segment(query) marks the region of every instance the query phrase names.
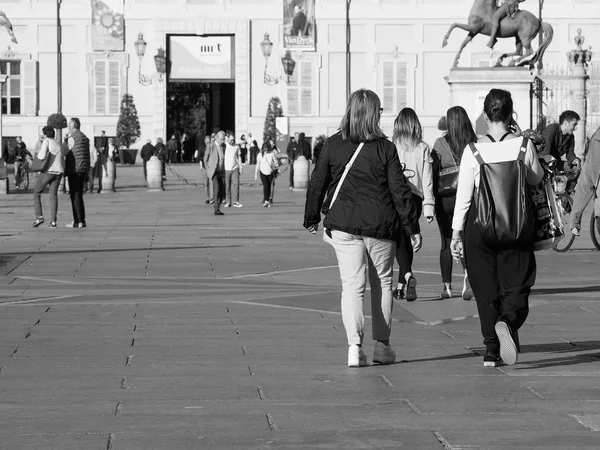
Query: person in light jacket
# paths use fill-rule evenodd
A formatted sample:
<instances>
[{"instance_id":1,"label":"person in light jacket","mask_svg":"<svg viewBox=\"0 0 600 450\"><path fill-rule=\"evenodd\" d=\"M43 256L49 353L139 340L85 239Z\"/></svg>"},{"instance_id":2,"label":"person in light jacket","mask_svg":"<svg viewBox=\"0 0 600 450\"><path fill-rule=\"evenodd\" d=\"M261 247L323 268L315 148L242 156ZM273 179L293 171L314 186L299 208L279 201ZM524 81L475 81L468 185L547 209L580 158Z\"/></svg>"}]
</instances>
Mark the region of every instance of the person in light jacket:
<instances>
[{"instance_id":1,"label":"person in light jacket","mask_svg":"<svg viewBox=\"0 0 600 450\"><path fill-rule=\"evenodd\" d=\"M381 104L378 96L370 90L361 89L351 94L340 127L340 131L327 139L312 175L308 188L305 206L304 227L313 234L317 233L321 212L325 215L323 239L335 249L342 283L342 317L348 341L348 367L367 366L367 358L363 349L364 329L363 303L368 273L371 290L372 331L375 342L373 362L381 364L392 364L397 356L389 343L391 329L393 264L396 247L395 238L401 228L410 238L415 252L421 248L421 238L418 220L419 212L407 180L403 173L395 146L386 137L380 127ZM363 146L343 181L345 168L361 144ZM340 190L334 204L331 198L339 185Z\"/></svg>"},{"instance_id":2,"label":"person in light jacket","mask_svg":"<svg viewBox=\"0 0 600 450\"><path fill-rule=\"evenodd\" d=\"M431 149L422 139L422 128L417 115L412 108L404 108L399 113L394 124L393 142L396 146L400 161L404 168L404 172L408 179L415 203L420 215L421 209L429 224L433 220L434 214L435 200L433 190L433 179ZM399 267L398 286L394 293L395 298L404 298L408 301L414 301L417 297L416 289L417 281L413 275L412 266L414 255L409 235L400 231L397 243L396 257Z\"/></svg>"},{"instance_id":3,"label":"person in light jacket","mask_svg":"<svg viewBox=\"0 0 600 450\"><path fill-rule=\"evenodd\" d=\"M600 187L600 129L599 127L590 139L589 146L586 159L583 165L582 171L577 184L571 216L571 228L573 233L579 237L581 226L581 218L585 209L592 198L596 198L596 202L600 202ZM593 214L600 215L600 209L596 209Z\"/></svg>"}]
</instances>

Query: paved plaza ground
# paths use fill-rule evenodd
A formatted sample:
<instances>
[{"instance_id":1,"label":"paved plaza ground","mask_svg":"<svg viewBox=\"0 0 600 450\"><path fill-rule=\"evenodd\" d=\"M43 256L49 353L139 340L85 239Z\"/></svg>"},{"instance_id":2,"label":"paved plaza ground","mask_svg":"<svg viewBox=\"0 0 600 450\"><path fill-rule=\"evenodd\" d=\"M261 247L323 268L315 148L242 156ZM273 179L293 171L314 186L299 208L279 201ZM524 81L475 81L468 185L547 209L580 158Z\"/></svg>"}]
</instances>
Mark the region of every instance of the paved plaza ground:
<instances>
[{"instance_id":1,"label":"paved plaza ground","mask_svg":"<svg viewBox=\"0 0 600 450\"><path fill-rule=\"evenodd\" d=\"M4 266L0 270L0 447L4 449L389 449L600 449L600 290L599 253L594 250L586 230L569 253L539 252L538 273L529 319L520 332L523 353L515 366L484 369L482 342L475 303L456 298L438 301L441 285L438 266L439 238L435 224L424 225L424 247L415 259L419 298L415 303L395 302L392 341L400 361L393 365L348 369L346 340L340 313L340 283L334 254L329 246L301 228L305 193L287 190L287 172L277 182L274 208L263 208L261 187L252 180L253 168L243 175L241 209L224 209L225 217L214 217L201 189L184 183L168 172L165 192L146 192L140 167L118 167L117 193L85 195L88 229L66 229L71 207L67 195L59 196L59 229L30 228L34 218L31 191L0 197L0 247ZM175 166L191 182L202 183L197 165ZM367 339L366 350L371 361L373 343ZM456 292L462 279L456 269ZM45 211L50 207L47 195L43 199Z\"/></svg>"}]
</instances>

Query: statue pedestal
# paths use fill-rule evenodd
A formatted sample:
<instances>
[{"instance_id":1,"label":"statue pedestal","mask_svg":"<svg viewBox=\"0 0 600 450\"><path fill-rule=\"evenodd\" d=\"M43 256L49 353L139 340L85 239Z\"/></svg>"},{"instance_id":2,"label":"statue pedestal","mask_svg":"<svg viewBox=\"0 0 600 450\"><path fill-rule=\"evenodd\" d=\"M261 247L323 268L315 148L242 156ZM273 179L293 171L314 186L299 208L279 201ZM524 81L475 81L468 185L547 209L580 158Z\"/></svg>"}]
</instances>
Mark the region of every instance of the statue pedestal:
<instances>
[{"instance_id":1,"label":"statue pedestal","mask_svg":"<svg viewBox=\"0 0 600 450\"><path fill-rule=\"evenodd\" d=\"M530 95L531 84L534 79L528 68L518 67L495 67L493 68L453 68L445 79L450 86L450 101L452 106L462 106L467 112L472 121L476 126L476 134L487 134L487 129L482 114L485 96L494 88L503 89L511 92L518 124L523 130L529 128L531 112Z\"/></svg>"}]
</instances>

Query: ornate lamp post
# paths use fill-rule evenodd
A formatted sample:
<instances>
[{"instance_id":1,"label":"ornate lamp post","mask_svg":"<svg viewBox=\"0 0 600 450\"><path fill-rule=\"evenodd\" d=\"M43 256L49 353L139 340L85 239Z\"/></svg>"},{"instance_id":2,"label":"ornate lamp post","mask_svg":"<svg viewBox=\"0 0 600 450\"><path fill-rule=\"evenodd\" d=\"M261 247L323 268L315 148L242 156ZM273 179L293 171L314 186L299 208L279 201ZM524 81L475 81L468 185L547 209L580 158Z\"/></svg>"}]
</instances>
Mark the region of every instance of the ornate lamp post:
<instances>
[{"instance_id":1,"label":"ornate lamp post","mask_svg":"<svg viewBox=\"0 0 600 450\"><path fill-rule=\"evenodd\" d=\"M571 93L572 109L580 115L581 119L575 133L575 152L578 157L583 160L584 156L586 135L587 109L587 98L588 94L587 87L587 82L589 78L587 71L587 67L593 56L592 51L588 49L583 49L585 38L582 34L582 30L578 28L577 35L574 39L577 48L567 53L567 57L571 66L570 89Z\"/></svg>"},{"instance_id":2,"label":"ornate lamp post","mask_svg":"<svg viewBox=\"0 0 600 450\"><path fill-rule=\"evenodd\" d=\"M296 63L293 59L289 50L286 51L285 56L281 60L281 61L286 77L280 75L272 76L267 73L268 60L272 52L273 44L269 38L269 34L265 32L264 39L260 44L263 55L265 59L264 83L271 86L278 84L281 79L285 80L289 86L290 78L293 74Z\"/></svg>"},{"instance_id":3,"label":"ornate lamp post","mask_svg":"<svg viewBox=\"0 0 600 450\"><path fill-rule=\"evenodd\" d=\"M153 83L153 81L162 82L164 81L164 75L166 72L166 53L163 48L159 48L157 53L154 57L155 64L157 72L149 76L142 75L141 64L147 48L147 43L144 41L142 32L138 33L138 38L134 43L135 50L139 60L139 76L138 80L140 84L147 86Z\"/></svg>"}]
</instances>

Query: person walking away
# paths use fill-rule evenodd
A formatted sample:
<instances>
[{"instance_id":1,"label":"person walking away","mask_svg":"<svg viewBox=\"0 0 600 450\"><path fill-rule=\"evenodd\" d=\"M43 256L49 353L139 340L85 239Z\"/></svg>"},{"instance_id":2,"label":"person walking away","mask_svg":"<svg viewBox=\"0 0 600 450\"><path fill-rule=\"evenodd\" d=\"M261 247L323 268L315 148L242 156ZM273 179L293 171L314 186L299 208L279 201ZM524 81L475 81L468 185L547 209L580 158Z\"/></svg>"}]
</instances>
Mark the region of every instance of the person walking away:
<instances>
[{"instance_id":1,"label":"person walking away","mask_svg":"<svg viewBox=\"0 0 600 450\"><path fill-rule=\"evenodd\" d=\"M141 152L141 157L143 161L143 166L144 180L147 181L147 164L150 159L155 153L155 147L151 144L151 140L149 139L148 139L145 144L142 148L140 154Z\"/></svg>"},{"instance_id":2,"label":"person walking away","mask_svg":"<svg viewBox=\"0 0 600 450\"><path fill-rule=\"evenodd\" d=\"M158 137L156 140L155 150L155 154L161 162L161 167L162 177L163 181L166 181L166 166L165 162L168 156L167 150L162 138Z\"/></svg>"},{"instance_id":3,"label":"person walking away","mask_svg":"<svg viewBox=\"0 0 600 450\"><path fill-rule=\"evenodd\" d=\"M306 140L305 132L301 132L298 139L300 154L298 155L296 156L302 155L304 156L306 160L310 163L312 158L311 157L311 148L310 144L311 143Z\"/></svg>"},{"instance_id":4,"label":"person walking away","mask_svg":"<svg viewBox=\"0 0 600 450\"><path fill-rule=\"evenodd\" d=\"M167 161L168 164L174 164L176 161L177 154L178 148L178 143L175 135L172 135L172 136L167 143L168 158Z\"/></svg>"},{"instance_id":5,"label":"person walking away","mask_svg":"<svg viewBox=\"0 0 600 450\"><path fill-rule=\"evenodd\" d=\"M293 138L289 142L287 147L286 152L288 158L289 174L289 189L293 191L294 185L294 162L297 156L300 154L299 133L295 133Z\"/></svg>"},{"instance_id":6,"label":"person walking away","mask_svg":"<svg viewBox=\"0 0 600 450\"><path fill-rule=\"evenodd\" d=\"M17 136L16 139L15 151L14 168L14 183L17 188L17 175L19 171L21 165L25 160L26 157L33 159L33 157L22 140L21 136Z\"/></svg>"},{"instance_id":7,"label":"person walking away","mask_svg":"<svg viewBox=\"0 0 600 450\"><path fill-rule=\"evenodd\" d=\"M204 162L206 154L208 149L211 144L211 138L208 134L204 138L204 145L199 153L201 154L200 161L200 167L202 171L204 176L204 180L206 197L205 204L210 204L214 203L213 188L212 180L209 178L207 169Z\"/></svg>"},{"instance_id":8,"label":"person walking away","mask_svg":"<svg viewBox=\"0 0 600 450\"><path fill-rule=\"evenodd\" d=\"M273 149L269 142L265 142L263 145L262 151L258 154L255 172L254 180L257 181L260 174L261 182L263 186L263 207L272 207L272 189L274 185L274 181L275 175L278 170L278 163L275 155Z\"/></svg>"},{"instance_id":9,"label":"person walking away","mask_svg":"<svg viewBox=\"0 0 600 450\"><path fill-rule=\"evenodd\" d=\"M590 139L587 155L578 181L574 199L570 226L572 231L576 236L580 236L581 224L581 218L585 209L592 198L596 198L595 211L591 213L600 216L600 206L598 198L600 198L600 128L598 128Z\"/></svg>"},{"instance_id":10,"label":"person walking away","mask_svg":"<svg viewBox=\"0 0 600 450\"><path fill-rule=\"evenodd\" d=\"M313 234L317 233L322 211L325 215L323 239L335 248L342 284L342 317L348 340L348 367L367 366L367 358L363 349L364 329L363 303L368 273L371 290L372 331L375 342L373 363L390 364L395 362L395 352L389 344L392 320L392 284L396 234L401 227L412 241L414 252L421 248L421 238L418 220L419 212L408 182L403 174L395 146L386 137L380 127L381 102L373 91L361 89L350 95L339 132L327 139L308 187L303 225Z\"/></svg>"},{"instance_id":11,"label":"person walking away","mask_svg":"<svg viewBox=\"0 0 600 450\"><path fill-rule=\"evenodd\" d=\"M422 127L415 111L410 108L404 108L399 113L394 124L393 141L396 146L400 160L413 195L413 199L419 214L423 211L428 223L432 222L434 214L435 200L433 192L433 179L431 149L422 139ZM405 298L409 302L417 299L416 285L418 280L413 276L412 265L414 257L413 247L410 239L410 235L400 230L397 237L396 259L399 266L398 286L394 292L394 298Z\"/></svg>"},{"instance_id":12,"label":"person walking away","mask_svg":"<svg viewBox=\"0 0 600 450\"><path fill-rule=\"evenodd\" d=\"M519 205L523 186L515 184L501 194L496 193L490 201L503 203L489 206L495 208L494 215L500 219L509 220L510 231L516 236L523 231L522 239L505 239L501 245L498 236L502 229L494 228L495 239L490 239L486 232L489 224L493 225L497 220L478 220L479 209L485 205L485 194L495 182L500 188L503 180L493 180L487 167L492 165L497 171L504 167L512 168L511 172L504 171L503 176L515 178L520 170L518 183L536 185L543 179L543 170L538 161L535 149L531 141L526 138L521 138L508 131L513 112L513 101L510 92L493 88L486 96L483 107L485 120L488 125L488 135L479 139L477 143L464 150L460 165L459 179L452 228L451 252L456 261L464 256L479 314L483 341L486 347L484 366L493 367L503 364L511 365L517 363L519 342L517 333L525 321L529 310L528 299L536 277L536 264L531 235L527 230L533 230L533 218L525 216L514 219L513 215L523 215L523 205ZM495 163L512 162L501 166ZM521 211L512 213L517 207Z\"/></svg>"},{"instance_id":13,"label":"person walking away","mask_svg":"<svg viewBox=\"0 0 600 450\"><path fill-rule=\"evenodd\" d=\"M437 139L433 147L433 162L435 205L435 214L441 238L441 248L439 257L443 288L440 298L452 298L452 276L453 260L450 249L450 244L452 236L452 223L456 201L456 191L444 193L438 192L437 186L441 170L459 168L464 149L469 144L477 141L477 136L465 109L459 106L448 109L444 122L448 132L443 136ZM471 301L473 294L467 276L464 258L460 258L463 271L463 278L462 299Z\"/></svg>"},{"instance_id":14,"label":"person walking away","mask_svg":"<svg viewBox=\"0 0 600 450\"><path fill-rule=\"evenodd\" d=\"M55 132L53 128L49 126L45 126L42 131L44 138L37 157L43 161L47 157L52 158L50 165L45 172L40 173L33 193L34 209L36 218L32 227L39 227L44 221L41 200L41 196L44 189L48 186L50 199L51 211L51 221L49 225L50 228L56 228L57 224L58 198L57 193L64 170L64 157L62 153L61 146L55 139Z\"/></svg>"},{"instance_id":15,"label":"person walking away","mask_svg":"<svg viewBox=\"0 0 600 450\"><path fill-rule=\"evenodd\" d=\"M253 137L251 133L248 133L248 137L250 144L250 165L258 164L257 163L257 157L259 153L259 147L257 142Z\"/></svg>"},{"instance_id":16,"label":"person walking away","mask_svg":"<svg viewBox=\"0 0 600 450\"><path fill-rule=\"evenodd\" d=\"M206 168L208 177L212 180L213 184L214 206L214 215L220 216L225 214L220 209L221 204L225 196L225 188L224 155L222 145L226 134L222 131L219 131L215 137L215 141L210 144L207 148L205 156L204 164Z\"/></svg>"},{"instance_id":17,"label":"person walking away","mask_svg":"<svg viewBox=\"0 0 600 450\"><path fill-rule=\"evenodd\" d=\"M69 135L66 144L62 149L65 159L65 171L69 184L69 191L72 207L73 219L72 223L65 225L69 228L83 228L87 227L86 220L85 207L83 198L84 180L90 168L90 142L86 135L80 131L80 120L75 117L70 119L68 126Z\"/></svg>"},{"instance_id":18,"label":"person walking away","mask_svg":"<svg viewBox=\"0 0 600 450\"><path fill-rule=\"evenodd\" d=\"M227 131L226 135L224 159L226 193L226 201L223 207L229 207L231 206L239 208L243 206L239 201L240 187L240 176L243 171L239 146L235 142L235 137L233 131Z\"/></svg>"},{"instance_id":19,"label":"person walking away","mask_svg":"<svg viewBox=\"0 0 600 450\"><path fill-rule=\"evenodd\" d=\"M248 157L247 159L248 153L248 142L247 144L246 138L244 134L242 134L240 138L240 145L239 143L240 151L240 156L242 165L246 165L248 162Z\"/></svg>"},{"instance_id":20,"label":"person walking away","mask_svg":"<svg viewBox=\"0 0 600 450\"><path fill-rule=\"evenodd\" d=\"M84 193L94 193L94 179L98 177L99 183L98 193L100 193L101 187L101 177L100 179L102 169L99 163L100 158L99 149L94 146L96 145L90 145L90 169L87 175L87 182L84 186Z\"/></svg>"}]
</instances>

